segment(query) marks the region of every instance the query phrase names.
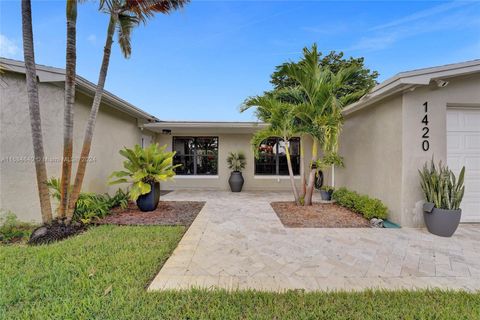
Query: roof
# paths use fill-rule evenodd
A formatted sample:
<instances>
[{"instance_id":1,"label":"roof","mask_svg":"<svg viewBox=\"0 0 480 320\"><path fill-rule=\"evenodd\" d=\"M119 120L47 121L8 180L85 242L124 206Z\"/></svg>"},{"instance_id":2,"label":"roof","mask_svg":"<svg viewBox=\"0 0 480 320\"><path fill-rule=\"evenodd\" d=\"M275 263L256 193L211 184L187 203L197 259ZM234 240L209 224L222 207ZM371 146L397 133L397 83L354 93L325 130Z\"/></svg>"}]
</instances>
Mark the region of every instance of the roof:
<instances>
[{"instance_id":1,"label":"roof","mask_svg":"<svg viewBox=\"0 0 480 320\"><path fill-rule=\"evenodd\" d=\"M217 121L158 121L160 122L145 124L144 127L152 131L164 133L174 133L179 131L182 133L188 133L192 134L204 132L206 131L213 134L216 133L228 133L232 134L243 133L252 133L268 125L261 122L239 122Z\"/></svg>"},{"instance_id":2,"label":"roof","mask_svg":"<svg viewBox=\"0 0 480 320\"><path fill-rule=\"evenodd\" d=\"M159 119L122 99L106 90L104 90L102 102L120 111L128 114L136 118L154 122L159 121ZM65 69L36 64L36 71L39 82L49 82L53 83L65 81ZM23 61L14 60L0 57L0 67L5 70L12 72L25 74L25 66ZM93 97L95 93L96 85L82 77L77 75L76 78L76 90L89 96Z\"/></svg>"},{"instance_id":3,"label":"roof","mask_svg":"<svg viewBox=\"0 0 480 320\"><path fill-rule=\"evenodd\" d=\"M344 115L350 114L381 100L398 93L420 86L425 86L436 80L442 80L454 77L477 73L480 73L480 59L464 62L414 70L410 71L402 72L384 81L376 86L366 95L356 102L345 107L343 111Z\"/></svg>"}]
</instances>

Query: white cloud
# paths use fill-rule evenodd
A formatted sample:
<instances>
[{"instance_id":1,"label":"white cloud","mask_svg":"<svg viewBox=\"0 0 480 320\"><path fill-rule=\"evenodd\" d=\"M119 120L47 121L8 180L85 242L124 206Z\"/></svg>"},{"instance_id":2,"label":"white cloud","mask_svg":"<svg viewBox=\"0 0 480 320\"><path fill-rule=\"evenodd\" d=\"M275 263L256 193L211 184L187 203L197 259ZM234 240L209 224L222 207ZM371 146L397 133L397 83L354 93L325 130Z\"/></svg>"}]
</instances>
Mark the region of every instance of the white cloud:
<instances>
[{"instance_id":1,"label":"white cloud","mask_svg":"<svg viewBox=\"0 0 480 320\"><path fill-rule=\"evenodd\" d=\"M91 43L92 44L96 44L97 39L95 34L91 34L87 37L87 41Z\"/></svg>"},{"instance_id":2,"label":"white cloud","mask_svg":"<svg viewBox=\"0 0 480 320\"><path fill-rule=\"evenodd\" d=\"M370 29L371 35L362 37L348 50L353 50L372 51L385 49L399 40L422 34L447 30L475 29L480 26L480 19L477 14L478 10L477 3L470 3L471 5L464 8L465 4L453 2L445 5L440 5L427 10L420 11L388 23L380 25ZM449 10L449 14L439 15Z\"/></svg>"},{"instance_id":3,"label":"white cloud","mask_svg":"<svg viewBox=\"0 0 480 320\"><path fill-rule=\"evenodd\" d=\"M21 50L19 46L12 40L8 38L4 35L0 33L0 56L8 58L19 58L21 54Z\"/></svg>"}]
</instances>

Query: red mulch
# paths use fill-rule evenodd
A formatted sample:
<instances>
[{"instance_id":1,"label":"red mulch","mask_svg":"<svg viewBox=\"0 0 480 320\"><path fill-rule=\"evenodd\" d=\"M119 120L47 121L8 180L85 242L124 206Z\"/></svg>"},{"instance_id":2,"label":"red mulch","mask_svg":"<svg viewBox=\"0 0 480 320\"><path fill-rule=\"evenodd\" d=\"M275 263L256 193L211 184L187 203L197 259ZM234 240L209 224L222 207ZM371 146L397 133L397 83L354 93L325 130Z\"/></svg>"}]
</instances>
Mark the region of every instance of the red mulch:
<instances>
[{"instance_id":1,"label":"red mulch","mask_svg":"<svg viewBox=\"0 0 480 320\"><path fill-rule=\"evenodd\" d=\"M134 225L180 225L189 226L194 220L203 207L206 202L182 201L160 201L156 210L149 212L143 212L139 210L135 203L130 203L126 209L119 208L112 209L112 213L96 223L101 224Z\"/></svg>"},{"instance_id":2,"label":"red mulch","mask_svg":"<svg viewBox=\"0 0 480 320\"><path fill-rule=\"evenodd\" d=\"M284 226L291 228L361 228L370 227L369 221L359 214L358 214L336 204L315 203L311 206L296 206L294 202L272 202L271 205Z\"/></svg>"}]
</instances>

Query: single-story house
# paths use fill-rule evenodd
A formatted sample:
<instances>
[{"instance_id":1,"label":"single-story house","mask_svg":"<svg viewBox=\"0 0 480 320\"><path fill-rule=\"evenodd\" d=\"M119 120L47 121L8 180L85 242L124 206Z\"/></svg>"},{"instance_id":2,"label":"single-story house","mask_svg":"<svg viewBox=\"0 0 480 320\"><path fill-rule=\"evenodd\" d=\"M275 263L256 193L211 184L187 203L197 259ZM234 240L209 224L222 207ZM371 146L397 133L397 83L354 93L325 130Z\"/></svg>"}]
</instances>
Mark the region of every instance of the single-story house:
<instances>
[{"instance_id":1,"label":"single-story house","mask_svg":"<svg viewBox=\"0 0 480 320\"><path fill-rule=\"evenodd\" d=\"M480 222L480 60L400 73L378 85L365 97L344 109L345 123L340 142L340 153L344 157L345 167L335 170L335 184L381 199L389 208L390 219L403 226L419 226L423 224L422 209L423 197L419 186L418 169L434 155L436 160L443 160L457 173L464 164L467 168L465 198L463 204L463 222ZM111 192L113 188L106 185L107 178L112 171L120 168L122 160L117 151L122 147L157 142L177 152L174 161L181 164L174 181L162 183L164 189L204 188L215 190L227 190L229 173L226 161L229 152L243 151L247 159L244 190L286 190L290 188L284 152L285 144L277 139L268 139L261 147L259 159L255 159L250 142L253 133L265 124L254 122L198 122L162 121L106 91L100 110L84 190L95 192ZM32 157L32 152L23 62L1 59L0 64L3 70L0 80L1 114L0 208L13 211L23 220L40 220L33 162L11 161L21 157ZM46 154L54 160L61 157L62 149L64 82L64 70L39 65L37 70L40 84L40 97ZM95 85L78 76L75 112L75 142L74 153L78 155L83 135L83 130L92 100ZM297 175L302 165L306 167L311 156L311 140L307 137L299 137L290 142L294 170ZM60 176L60 164L48 162L49 176ZM303 164L300 158L300 144L306 150ZM330 181L330 172L326 172L326 182Z\"/></svg>"}]
</instances>

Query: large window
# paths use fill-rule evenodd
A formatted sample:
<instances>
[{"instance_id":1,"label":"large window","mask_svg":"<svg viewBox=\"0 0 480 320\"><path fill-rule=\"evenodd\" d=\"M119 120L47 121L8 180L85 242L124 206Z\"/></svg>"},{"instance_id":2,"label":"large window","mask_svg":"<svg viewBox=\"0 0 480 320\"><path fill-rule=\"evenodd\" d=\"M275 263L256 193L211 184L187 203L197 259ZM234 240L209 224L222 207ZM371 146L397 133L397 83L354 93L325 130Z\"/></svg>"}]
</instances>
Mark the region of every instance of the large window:
<instances>
[{"instance_id":1,"label":"large window","mask_svg":"<svg viewBox=\"0 0 480 320\"><path fill-rule=\"evenodd\" d=\"M218 165L218 137L173 137L173 151L177 151L174 157L174 164L181 164L181 166L175 169L176 175L217 175Z\"/></svg>"},{"instance_id":2,"label":"large window","mask_svg":"<svg viewBox=\"0 0 480 320\"><path fill-rule=\"evenodd\" d=\"M255 161L255 175L288 175L288 168L286 156L286 148L288 147L291 155L292 167L294 175L299 175L300 171L300 138L292 138L288 143L278 138L270 138L263 141L259 148L259 157Z\"/></svg>"}]
</instances>

